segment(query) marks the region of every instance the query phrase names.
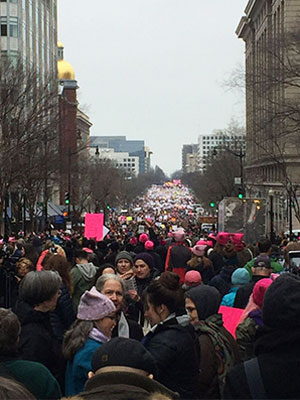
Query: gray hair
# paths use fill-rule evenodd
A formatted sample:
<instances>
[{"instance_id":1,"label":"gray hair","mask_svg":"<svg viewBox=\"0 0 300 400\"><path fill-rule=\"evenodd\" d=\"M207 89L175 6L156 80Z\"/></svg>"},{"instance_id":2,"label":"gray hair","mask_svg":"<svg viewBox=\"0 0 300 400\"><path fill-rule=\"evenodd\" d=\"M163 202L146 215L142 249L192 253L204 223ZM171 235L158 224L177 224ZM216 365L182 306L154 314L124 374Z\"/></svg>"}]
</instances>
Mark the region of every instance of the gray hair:
<instances>
[{"instance_id":1,"label":"gray hair","mask_svg":"<svg viewBox=\"0 0 300 400\"><path fill-rule=\"evenodd\" d=\"M62 284L62 280L60 276L57 272L53 271L47 271L44 270L40 271L33 271L28 273L22 280L19 287L19 295L20 299L34 307L35 306L40 304L45 301L49 300L57 293L60 288Z\"/></svg>"},{"instance_id":2,"label":"gray hair","mask_svg":"<svg viewBox=\"0 0 300 400\"><path fill-rule=\"evenodd\" d=\"M9 355L17 349L18 344L18 340L21 330L21 326L17 316L9 309L0 308L0 355Z\"/></svg>"},{"instance_id":3,"label":"gray hair","mask_svg":"<svg viewBox=\"0 0 300 400\"><path fill-rule=\"evenodd\" d=\"M101 292L104 286L107 281L112 279L120 283L120 286L121 284L123 295L125 290L123 280L118 276L114 274L104 274L97 279L96 284L96 289L100 292Z\"/></svg>"}]
</instances>

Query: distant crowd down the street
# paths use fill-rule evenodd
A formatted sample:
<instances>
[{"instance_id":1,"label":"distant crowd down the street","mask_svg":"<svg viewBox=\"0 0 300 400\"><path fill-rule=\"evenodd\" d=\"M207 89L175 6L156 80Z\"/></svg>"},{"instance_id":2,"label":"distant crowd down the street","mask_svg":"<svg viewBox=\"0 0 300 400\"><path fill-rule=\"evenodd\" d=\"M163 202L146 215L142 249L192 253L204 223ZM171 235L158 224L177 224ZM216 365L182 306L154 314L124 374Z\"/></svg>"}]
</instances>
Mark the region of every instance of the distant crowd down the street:
<instances>
[{"instance_id":1,"label":"distant crowd down the street","mask_svg":"<svg viewBox=\"0 0 300 400\"><path fill-rule=\"evenodd\" d=\"M299 398L300 386L297 367L300 361L300 241L282 236L275 246L267 237L258 237L254 243L244 243L244 232L218 232L214 223L203 225L198 222L210 217L196 200L191 191L177 179L162 185L153 185L145 194L123 209L110 209L105 222L108 231L101 240L84 237L83 233L70 229L58 231L53 229L29 236L0 238L0 399L53 399L67 398L132 400L203 399Z\"/></svg>"}]
</instances>

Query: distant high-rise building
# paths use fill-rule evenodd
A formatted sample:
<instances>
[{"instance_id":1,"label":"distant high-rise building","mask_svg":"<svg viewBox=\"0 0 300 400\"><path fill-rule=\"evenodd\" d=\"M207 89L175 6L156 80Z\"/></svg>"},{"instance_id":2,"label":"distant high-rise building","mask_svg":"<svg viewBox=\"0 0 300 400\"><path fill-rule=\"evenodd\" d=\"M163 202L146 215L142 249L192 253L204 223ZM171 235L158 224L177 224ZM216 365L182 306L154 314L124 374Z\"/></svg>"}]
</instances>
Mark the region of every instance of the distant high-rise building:
<instances>
[{"instance_id":1,"label":"distant high-rise building","mask_svg":"<svg viewBox=\"0 0 300 400\"><path fill-rule=\"evenodd\" d=\"M24 66L30 69L33 65L39 74L41 79L45 77L56 78L57 70L57 0L1 0L0 5L0 56L20 57L23 62Z\"/></svg>"},{"instance_id":2,"label":"distant high-rise building","mask_svg":"<svg viewBox=\"0 0 300 400\"><path fill-rule=\"evenodd\" d=\"M217 152L228 149L235 151L245 153L245 134L231 134L225 133L221 130L216 130L209 134L200 134L198 137L198 153L199 171L204 172L209 164L210 163L213 152Z\"/></svg>"},{"instance_id":3,"label":"distant high-rise building","mask_svg":"<svg viewBox=\"0 0 300 400\"><path fill-rule=\"evenodd\" d=\"M194 144L189 144L187 145L183 145L182 150L182 169L183 173L189 173L197 171L199 167L198 152L198 145Z\"/></svg>"},{"instance_id":4,"label":"distant high-rise building","mask_svg":"<svg viewBox=\"0 0 300 400\"><path fill-rule=\"evenodd\" d=\"M90 145L94 147L98 146L99 150L101 148L114 149L115 152L127 152L132 157L139 157L139 173L145 173L150 166L150 154L152 154L149 150L149 148L146 152L144 140L127 140L125 136L90 136Z\"/></svg>"}]
</instances>

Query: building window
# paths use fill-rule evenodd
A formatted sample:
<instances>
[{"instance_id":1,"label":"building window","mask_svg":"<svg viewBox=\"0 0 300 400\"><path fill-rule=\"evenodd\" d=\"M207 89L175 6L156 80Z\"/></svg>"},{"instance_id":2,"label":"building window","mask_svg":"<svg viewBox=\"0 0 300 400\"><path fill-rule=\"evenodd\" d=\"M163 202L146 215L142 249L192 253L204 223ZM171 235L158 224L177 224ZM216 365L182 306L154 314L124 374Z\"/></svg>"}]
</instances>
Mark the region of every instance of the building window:
<instances>
[{"instance_id":1,"label":"building window","mask_svg":"<svg viewBox=\"0 0 300 400\"><path fill-rule=\"evenodd\" d=\"M0 22L1 26L0 30L1 32L1 36L7 36L7 17L1 17Z\"/></svg>"},{"instance_id":2,"label":"building window","mask_svg":"<svg viewBox=\"0 0 300 400\"><path fill-rule=\"evenodd\" d=\"M12 37L18 37L18 18L16 17L10 17L9 28L9 36Z\"/></svg>"}]
</instances>

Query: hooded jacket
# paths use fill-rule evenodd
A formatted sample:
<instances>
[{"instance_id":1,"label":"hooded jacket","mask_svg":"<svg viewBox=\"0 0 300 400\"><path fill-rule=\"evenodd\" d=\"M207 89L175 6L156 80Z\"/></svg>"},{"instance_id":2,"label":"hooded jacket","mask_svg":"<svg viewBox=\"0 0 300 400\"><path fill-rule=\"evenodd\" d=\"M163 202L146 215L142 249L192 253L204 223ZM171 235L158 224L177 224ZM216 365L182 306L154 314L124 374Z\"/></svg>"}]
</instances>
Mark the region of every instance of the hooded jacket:
<instances>
[{"instance_id":1,"label":"hooded jacket","mask_svg":"<svg viewBox=\"0 0 300 400\"><path fill-rule=\"evenodd\" d=\"M95 276L98 269L93 263L89 262L84 264L77 264L71 269L71 274L73 289L72 299L74 311L77 312L78 305L81 297L84 292L91 289L94 283Z\"/></svg>"}]
</instances>

